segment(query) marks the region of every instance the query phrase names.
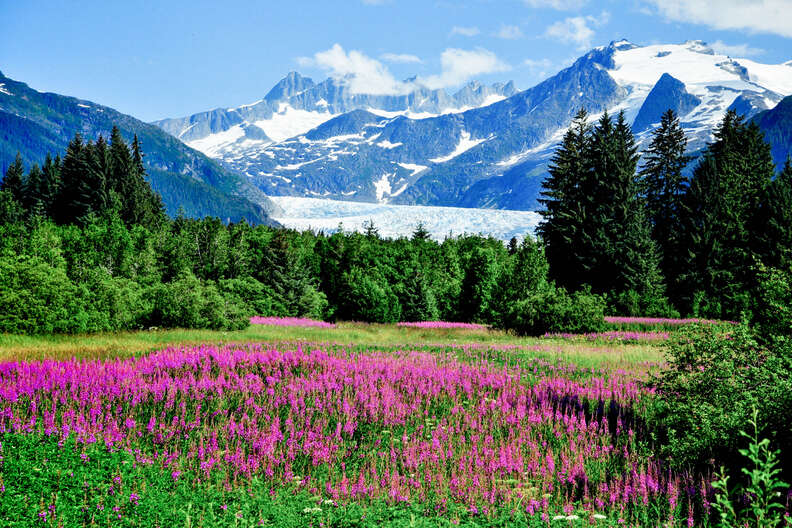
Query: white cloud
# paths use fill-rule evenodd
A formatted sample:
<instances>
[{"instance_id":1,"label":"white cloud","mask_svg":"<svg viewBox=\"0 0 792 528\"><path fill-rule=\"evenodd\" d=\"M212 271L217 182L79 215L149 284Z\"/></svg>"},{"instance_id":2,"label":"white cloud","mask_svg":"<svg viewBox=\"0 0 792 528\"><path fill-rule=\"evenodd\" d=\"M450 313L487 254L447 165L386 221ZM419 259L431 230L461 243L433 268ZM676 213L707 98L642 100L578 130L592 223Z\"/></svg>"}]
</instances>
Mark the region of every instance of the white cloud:
<instances>
[{"instance_id":1,"label":"white cloud","mask_svg":"<svg viewBox=\"0 0 792 528\"><path fill-rule=\"evenodd\" d=\"M485 49L467 50L448 48L441 54L441 73L418 79L418 81L430 88L435 89L455 86L463 83L473 77L480 75L511 70L510 66L500 61L494 53Z\"/></svg>"},{"instance_id":2,"label":"white cloud","mask_svg":"<svg viewBox=\"0 0 792 528\"><path fill-rule=\"evenodd\" d=\"M582 8L586 4L588 3L588 0L523 0L526 5L536 8L542 7L551 8L558 10L574 10Z\"/></svg>"},{"instance_id":3,"label":"white cloud","mask_svg":"<svg viewBox=\"0 0 792 528\"><path fill-rule=\"evenodd\" d=\"M335 44L328 50L316 53L312 58L298 58L298 63L303 66L314 66L328 71L333 78L345 80L352 93L383 94L402 94L409 91L409 85L395 79L388 69L380 62L367 56L360 51L352 50L347 53L339 44Z\"/></svg>"},{"instance_id":4,"label":"white cloud","mask_svg":"<svg viewBox=\"0 0 792 528\"><path fill-rule=\"evenodd\" d=\"M528 67L531 74L541 77L545 77L550 71L553 66L553 62L550 59L544 58L539 60L527 59L524 60L523 64Z\"/></svg>"},{"instance_id":5,"label":"white cloud","mask_svg":"<svg viewBox=\"0 0 792 528\"><path fill-rule=\"evenodd\" d=\"M719 0L710 2L698 0L644 0L655 7L659 13L669 20L699 24L722 30L742 30L752 33L767 33L780 35L786 37L792 37L792 23L790 23L790 13L792 13L792 0Z\"/></svg>"},{"instance_id":6,"label":"white cloud","mask_svg":"<svg viewBox=\"0 0 792 528\"><path fill-rule=\"evenodd\" d=\"M503 39L513 40L521 38L524 36L522 32L518 26L514 25L502 25L499 31L494 35L497 37Z\"/></svg>"},{"instance_id":7,"label":"white cloud","mask_svg":"<svg viewBox=\"0 0 792 528\"><path fill-rule=\"evenodd\" d=\"M398 95L407 93L414 89L417 83L433 89L457 86L478 75L511 70L509 65L504 63L492 52L485 49L466 50L453 48L446 49L441 55L441 69L440 73L421 78L414 83L397 80L383 63L356 50L345 51L339 44L334 44L330 49L316 53L311 57L300 57L296 59L300 66L317 68L327 71L330 76L346 83L352 93L360 93L386 95ZM420 58L412 55L385 54L381 57L386 60L395 60L410 63L420 62Z\"/></svg>"},{"instance_id":8,"label":"white cloud","mask_svg":"<svg viewBox=\"0 0 792 528\"><path fill-rule=\"evenodd\" d=\"M474 26L468 27L454 26L451 31L451 35L459 35L467 37L472 37L478 35L480 32L479 28Z\"/></svg>"},{"instance_id":9,"label":"white cloud","mask_svg":"<svg viewBox=\"0 0 792 528\"><path fill-rule=\"evenodd\" d=\"M708 44L713 50L719 53L733 57L746 57L760 55L764 54L766 51L760 48L755 48L745 44L729 45L720 40Z\"/></svg>"},{"instance_id":10,"label":"white cloud","mask_svg":"<svg viewBox=\"0 0 792 528\"><path fill-rule=\"evenodd\" d=\"M410 54L403 54L385 53L380 56L381 60L382 59L389 62L396 63L402 63L406 64L411 63L416 63L418 64L423 62L418 56Z\"/></svg>"},{"instance_id":11,"label":"white cloud","mask_svg":"<svg viewBox=\"0 0 792 528\"><path fill-rule=\"evenodd\" d=\"M595 34L593 27L598 27L608 23L610 17L609 12L603 11L599 17L587 16L568 17L561 21L556 22L547 28L545 36L562 42L575 44L579 50L584 50L591 47L591 42Z\"/></svg>"}]
</instances>

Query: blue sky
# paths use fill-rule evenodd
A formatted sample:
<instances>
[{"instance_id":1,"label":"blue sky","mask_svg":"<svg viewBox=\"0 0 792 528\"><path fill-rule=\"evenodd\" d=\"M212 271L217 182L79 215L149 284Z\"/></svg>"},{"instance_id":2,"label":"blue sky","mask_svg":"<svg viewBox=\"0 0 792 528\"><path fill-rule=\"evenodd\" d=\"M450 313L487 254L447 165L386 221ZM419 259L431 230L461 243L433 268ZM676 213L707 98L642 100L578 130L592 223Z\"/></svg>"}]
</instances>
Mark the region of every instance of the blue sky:
<instances>
[{"instance_id":1,"label":"blue sky","mask_svg":"<svg viewBox=\"0 0 792 528\"><path fill-rule=\"evenodd\" d=\"M779 63L792 59L792 0L527 0L382 0L150 1L75 1L0 0L0 71L39 90L71 95L104 104L145 120L181 116L213 108L240 105L258 100L289 71L296 70L317 80L332 75L355 74L361 89L389 92L396 81L415 75L431 86L452 89L472 78L485 82L514 80L520 90L530 87L564 67L591 47L625 38L637 44L676 43L691 39L703 39L721 51L762 62Z\"/></svg>"}]
</instances>

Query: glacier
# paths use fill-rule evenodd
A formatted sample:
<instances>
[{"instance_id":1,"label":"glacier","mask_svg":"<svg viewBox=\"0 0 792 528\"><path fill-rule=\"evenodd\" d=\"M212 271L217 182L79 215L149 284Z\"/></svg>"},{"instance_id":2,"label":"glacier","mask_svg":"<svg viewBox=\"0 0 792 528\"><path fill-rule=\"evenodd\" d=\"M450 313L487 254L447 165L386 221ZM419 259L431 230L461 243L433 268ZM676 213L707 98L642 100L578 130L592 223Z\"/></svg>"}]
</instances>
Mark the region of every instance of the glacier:
<instances>
[{"instance_id":1,"label":"glacier","mask_svg":"<svg viewBox=\"0 0 792 528\"><path fill-rule=\"evenodd\" d=\"M480 234L506 241L514 237L521 241L526 235L533 235L541 218L538 213L531 211L430 206L399 205L344 201L320 198L285 196L274 196L270 199L282 210L273 219L288 228L300 230L311 230L331 233L339 230L363 232L367 223L372 221L382 237L395 238L411 235L419 223L423 223L425 228L434 240L441 240L448 236L467 234Z\"/></svg>"}]
</instances>

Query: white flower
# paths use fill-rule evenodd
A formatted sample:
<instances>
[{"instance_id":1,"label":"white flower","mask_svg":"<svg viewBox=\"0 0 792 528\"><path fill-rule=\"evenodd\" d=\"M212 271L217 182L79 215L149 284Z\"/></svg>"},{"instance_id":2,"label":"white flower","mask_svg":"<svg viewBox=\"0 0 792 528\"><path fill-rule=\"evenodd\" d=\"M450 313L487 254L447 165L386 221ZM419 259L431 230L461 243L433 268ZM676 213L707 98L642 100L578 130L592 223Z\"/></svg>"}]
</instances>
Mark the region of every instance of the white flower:
<instances>
[{"instance_id":1,"label":"white flower","mask_svg":"<svg viewBox=\"0 0 792 528\"><path fill-rule=\"evenodd\" d=\"M578 520L580 517L576 515L570 515L566 517L566 520Z\"/></svg>"},{"instance_id":2,"label":"white flower","mask_svg":"<svg viewBox=\"0 0 792 528\"><path fill-rule=\"evenodd\" d=\"M604 515L600 514L594 514L593 517L595 519L602 520L608 518Z\"/></svg>"},{"instance_id":3,"label":"white flower","mask_svg":"<svg viewBox=\"0 0 792 528\"><path fill-rule=\"evenodd\" d=\"M566 516L562 515L557 515L552 518L553 521L558 520L566 520Z\"/></svg>"}]
</instances>

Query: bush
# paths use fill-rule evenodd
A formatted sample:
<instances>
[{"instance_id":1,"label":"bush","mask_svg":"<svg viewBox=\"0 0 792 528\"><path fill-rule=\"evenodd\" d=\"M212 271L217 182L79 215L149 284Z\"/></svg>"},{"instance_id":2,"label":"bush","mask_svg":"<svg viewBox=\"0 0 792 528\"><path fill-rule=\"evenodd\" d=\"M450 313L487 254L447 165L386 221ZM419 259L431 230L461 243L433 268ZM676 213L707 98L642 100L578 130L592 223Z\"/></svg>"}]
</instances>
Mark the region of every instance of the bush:
<instances>
[{"instance_id":1,"label":"bush","mask_svg":"<svg viewBox=\"0 0 792 528\"><path fill-rule=\"evenodd\" d=\"M736 325L728 333L721 327L710 325L695 325L681 332L667 347L667 367L654 377L652 383L657 390L651 418L663 433L661 454L670 458L676 466L706 466L713 460L728 464L737 459L740 430L748 430L753 408L758 410L758 434L769 438L772 444L779 446L790 445L792 434L787 424L792 408L792 355L786 342L780 341L771 346L762 345L746 325ZM782 462L789 471L790 455L787 451Z\"/></svg>"},{"instance_id":2,"label":"bush","mask_svg":"<svg viewBox=\"0 0 792 528\"><path fill-rule=\"evenodd\" d=\"M169 328L176 328L241 329L250 324L243 303L238 299L229 296L223 297L212 282L202 283L191 272L183 271L171 283L157 284L147 289L143 298L152 305L152 310L147 319L148 325Z\"/></svg>"},{"instance_id":3,"label":"bush","mask_svg":"<svg viewBox=\"0 0 792 528\"><path fill-rule=\"evenodd\" d=\"M70 281L64 269L53 267L37 257L20 256L0 258L0 332L23 334L68 333L84 332L88 330L87 322L88 318L84 310L83 291Z\"/></svg>"},{"instance_id":4,"label":"bush","mask_svg":"<svg viewBox=\"0 0 792 528\"><path fill-rule=\"evenodd\" d=\"M361 268L354 267L344 275L345 294L344 305L344 316L351 320L383 323L396 322L400 320L401 314L401 306L395 294L387 283L376 276L369 276Z\"/></svg>"},{"instance_id":5,"label":"bush","mask_svg":"<svg viewBox=\"0 0 792 528\"><path fill-rule=\"evenodd\" d=\"M286 307L277 299L275 294L270 287L251 277L243 277L245 278L225 279L218 281L218 288L222 295L238 299L243 303L246 313L251 316L263 316L284 317L289 315Z\"/></svg>"},{"instance_id":6,"label":"bush","mask_svg":"<svg viewBox=\"0 0 792 528\"><path fill-rule=\"evenodd\" d=\"M635 317L639 316L671 318L679 318L680 314L673 307L665 297L651 295L649 296L644 296L634 290L629 290L609 297L609 310L612 314Z\"/></svg>"},{"instance_id":7,"label":"bush","mask_svg":"<svg viewBox=\"0 0 792 528\"><path fill-rule=\"evenodd\" d=\"M111 276L106 270L100 268L87 273L85 282L78 285L84 292L83 296L86 300L86 312L88 316L86 331L110 331L134 329L142 328L152 309L151 301L144 298L144 290L141 285L129 279Z\"/></svg>"},{"instance_id":8,"label":"bush","mask_svg":"<svg viewBox=\"0 0 792 528\"><path fill-rule=\"evenodd\" d=\"M789 272L771 268L761 267L759 273L759 284L756 297L754 318L754 322L760 330L759 336L782 336L787 337L792 336L792 277Z\"/></svg>"},{"instance_id":9,"label":"bush","mask_svg":"<svg viewBox=\"0 0 792 528\"><path fill-rule=\"evenodd\" d=\"M569 294L565 289L548 286L531 294L526 298L513 304L503 317L503 326L521 335L529 335L538 336L550 332L586 333L602 331L605 325L604 321L605 301L603 297L592 294L586 290Z\"/></svg>"}]
</instances>

